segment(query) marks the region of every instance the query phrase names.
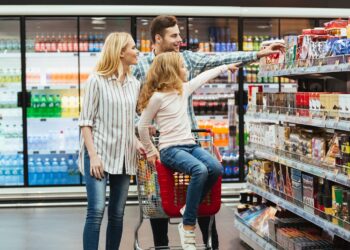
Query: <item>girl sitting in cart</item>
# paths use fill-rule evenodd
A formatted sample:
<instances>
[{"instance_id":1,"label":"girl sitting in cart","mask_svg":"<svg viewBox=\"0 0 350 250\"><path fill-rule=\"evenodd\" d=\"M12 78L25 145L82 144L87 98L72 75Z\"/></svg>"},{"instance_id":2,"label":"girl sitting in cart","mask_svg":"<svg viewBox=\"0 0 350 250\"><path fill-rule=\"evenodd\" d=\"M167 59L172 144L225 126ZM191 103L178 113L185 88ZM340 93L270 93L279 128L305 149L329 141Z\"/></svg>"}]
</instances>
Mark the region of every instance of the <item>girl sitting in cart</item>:
<instances>
[{"instance_id":1,"label":"girl sitting in cart","mask_svg":"<svg viewBox=\"0 0 350 250\"><path fill-rule=\"evenodd\" d=\"M191 132L191 125L188 115L188 99L191 94L205 83L228 70L233 72L237 70L236 64L224 65L211 69L200 74L188 82L186 82L187 74L186 68L182 57L180 53L172 52L167 52L156 56L148 72L144 86L141 91L138 106L139 111L142 112L138 127L140 138L146 150L148 163L154 164L159 159L167 167L175 171L181 172L191 176L191 178L187 193L183 216L183 222L178 225L181 242L183 249L196 249L195 235L194 232L196 221L198 207L201 201L211 189L218 179L222 172L222 167L219 161L213 157L210 153L200 147L196 142ZM154 119L160 131L159 144L160 155L151 140L149 133L149 128Z\"/></svg>"}]
</instances>

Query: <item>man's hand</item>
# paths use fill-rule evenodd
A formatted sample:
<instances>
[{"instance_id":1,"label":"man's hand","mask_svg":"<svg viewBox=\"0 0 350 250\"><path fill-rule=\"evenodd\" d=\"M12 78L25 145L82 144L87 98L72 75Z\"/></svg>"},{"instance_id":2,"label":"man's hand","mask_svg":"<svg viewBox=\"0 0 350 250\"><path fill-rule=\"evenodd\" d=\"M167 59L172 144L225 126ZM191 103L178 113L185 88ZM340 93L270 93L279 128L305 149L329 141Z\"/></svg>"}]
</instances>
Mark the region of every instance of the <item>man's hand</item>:
<instances>
[{"instance_id":1,"label":"man's hand","mask_svg":"<svg viewBox=\"0 0 350 250\"><path fill-rule=\"evenodd\" d=\"M257 58L259 59L263 57L270 56L268 55L276 54L282 52L280 53L285 53L285 44L280 42L274 42L265 48L261 50L257 53Z\"/></svg>"}]
</instances>

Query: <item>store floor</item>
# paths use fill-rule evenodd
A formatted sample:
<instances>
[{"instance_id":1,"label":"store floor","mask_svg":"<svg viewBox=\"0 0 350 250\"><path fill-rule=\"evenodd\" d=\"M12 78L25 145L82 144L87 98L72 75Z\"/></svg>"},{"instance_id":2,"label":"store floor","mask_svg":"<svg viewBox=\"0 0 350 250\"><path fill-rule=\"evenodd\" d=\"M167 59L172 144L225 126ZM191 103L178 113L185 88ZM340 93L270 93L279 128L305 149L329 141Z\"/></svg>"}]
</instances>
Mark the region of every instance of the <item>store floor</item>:
<instances>
[{"instance_id":1,"label":"store floor","mask_svg":"<svg viewBox=\"0 0 350 250\"><path fill-rule=\"evenodd\" d=\"M85 207L67 207L65 208L28 208L6 209L0 209L0 250L77 250L82 249L82 235L85 213ZM246 249L240 243L238 231L234 228L233 221L233 210L223 205L216 218L221 250L241 250ZM138 206L127 206L125 214L124 227L124 232L120 250L133 250L134 230L138 217ZM140 231L140 243L143 248L152 247L152 235L148 219L145 220ZM179 240L176 226L170 224L169 231L169 235L171 243L176 244ZM104 249L105 240L106 218L105 212L100 240L100 249ZM199 242L201 239L201 235L198 229L196 234Z\"/></svg>"}]
</instances>

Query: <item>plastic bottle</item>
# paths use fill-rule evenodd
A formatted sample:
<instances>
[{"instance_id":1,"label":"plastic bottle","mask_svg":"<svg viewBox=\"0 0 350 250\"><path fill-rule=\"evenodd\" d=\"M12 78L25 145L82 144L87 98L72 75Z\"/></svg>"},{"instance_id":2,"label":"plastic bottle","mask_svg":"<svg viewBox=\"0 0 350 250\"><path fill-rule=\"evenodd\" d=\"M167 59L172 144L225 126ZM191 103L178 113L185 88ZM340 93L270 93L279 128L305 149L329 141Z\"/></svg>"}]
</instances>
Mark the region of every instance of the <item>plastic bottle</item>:
<instances>
[{"instance_id":1,"label":"plastic bottle","mask_svg":"<svg viewBox=\"0 0 350 250\"><path fill-rule=\"evenodd\" d=\"M46 95L42 95L40 99L40 103L39 101L40 105L39 112L39 117L46 117L48 112L47 107L48 104L47 101Z\"/></svg>"},{"instance_id":2,"label":"plastic bottle","mask_svg":"<svg viewBox=\"0 0 350 250\"><path fill-rule=\"evenodd\" d=\"M54 107L54 112L53 112L55 117L61 117L61 111L62 113L61 104L61 100L60 95L56 94L58 95L56 95L53 97Z\"/></svg>"},{"instance_id":3,"label":"plastic bottle","mask_svg":"<svg viewBox=\"0 0 350 250\"><path fill-rule=\"evenodd\" d=\"M45 38L43 33L42 32L40 39L40 48L39 52L45 52L46 48L46 43Z\"/></svg>"},{"instance_id":4,"label":"plastic bottle","mask_svg":"<svg viewBox=\"0 0 350 250\"><path fill-rule=\"evenodd\" d=\"M63 97L62 95L61 102L61 117L68 117L69 105L69 97L65 95Z\"/></svg>"},{"instance_id":5,"label":"plastic bottle","mask_svg":"<svg viewBox=\"0 0 350 250\"><path fill-rule=\"evenodd\" d=\"M49 158L45 158L44 162L43 173L44 185L47 185L52 184L52 170Z\"/></svg>"},{"instance_id":6,"label":"plastic bottle","mask_svg":"<svg viewBox=\"0 0 350 250\"><path fill-rule=\"evenodd\" d=\"M88 51L90 52L94 52L94 39L95 41L93 33L90 32L89 34L88 41L89 42L88 45Z\"/></svg>"},{"instance_id":7,"label":"plastic bottle","mask_svg":"<svg viewBox=\"0 0 350 250\"><path fill-rule=\"evenodd\" d=\"M31 113L32 117L39 117L40 115L40 102L39 95L34 95L33 100L32 98L31 105L32 111Z\"/></svg>"},{"instance_id":8,"label":"plastic bottle","mask_svg":"<svg viewBox=\"0 0 350 250\"><path fill-rule=\"evenodd\" d=\"M49 117L56 117L55 111L54 109L55 105L54 104L54 100L53 95L49 95L46 100L47 111L46 116Z\"/></svg>"},{"instance_id":9,"label":"plastic bottle","mask_svg":"<svg viewBox=\"0 0 350 250\"><path fill-rule=\"evenodd\" d=\"M67 52L68 50L68 42L66 34L64 32L62 39L62 48L61 52Z\"/></svg>"},{"instance_id":10,"label":"plastic bottle","mask_svg":"<svg viewBox=\"0 0 350 250\"><path fill-rule=\"evenodd\" d=\"M43 165L41 159L42 158L37 158L35 162L35 166L37 175L37 180L36 184L39 185L43 185L44 183L44 178Z\"/></svg>"},{"instance_id":11,"label":"plastic bottle","mask_svg":"<svg viewBox=\"0 0 350 250\"><path fill-rule=\"evenodd\" d=\"M68 167L66 161L64 157L62 157L60 161L59 167L59 171L61 175L61 180L59 180L59 184L67 184L67 171Z\"/></svg>"},{"instance_id":12,"label":"plastic bottle","mask_svg":"<svg viewBox=\"0 0 350 250\"><path fill-rule=\"evenodd\" d=\"M73 39L71 33L69 33L67 37L67 51L69 52L73 52Z\"/></svg>"},{"instance_id":13,"label":"plastic bottle","mask_svg":"<svg viewBox=\"0 0 350 250\"><path fill-rule=\"evenodd\" d=\"M57 41L55 36L53 32L51 38L51 52L57 52Z\"/></svg>"},{"instance_id":14,"label":"plastic bottle","mask_svg":"<svg viewBox=\"0 0 350 250\"><path fill-rule=\"evenodd\" d=\"M45 38L45 51L48 52L52 52L51 47L51 39L49 34L47 34Z\"/></svg>"},{"instance_id":15,"label":"plastic bottle","mask_svg":"<svg viewBox=\"0 0 350 250\"><path fill-rule=\"evenodd\" d=\"M76 174L75 168L74 161L73 157L70 155L67 162L67 182L70 184L76 183L75 179L77 175Z\"/></svg>"},{"instance_id":16,"label":"plastic bottle","mask_svg":"<svg viewBox=\"0 0 350 250\"><path fill-rule=\"evenodd\" d=\"M59 170L59 165L57 159L58 158L53 158L52 161L51 165L53 177L51 178L53 178L52 183L55 185L59 183L59 181L61 178Z\"/></svg>"}]
</instances>

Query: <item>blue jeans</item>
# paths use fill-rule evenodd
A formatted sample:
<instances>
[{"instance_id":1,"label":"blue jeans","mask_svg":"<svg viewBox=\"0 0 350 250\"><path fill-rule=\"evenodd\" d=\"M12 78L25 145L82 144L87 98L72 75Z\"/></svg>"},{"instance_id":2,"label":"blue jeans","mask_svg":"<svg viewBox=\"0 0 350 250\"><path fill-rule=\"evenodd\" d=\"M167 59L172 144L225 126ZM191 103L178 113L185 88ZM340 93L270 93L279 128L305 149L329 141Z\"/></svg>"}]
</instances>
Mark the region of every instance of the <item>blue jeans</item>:
<instances>
[{"instance_id":1,"label":"blue jeans","mask_svg":"<svg viewBox=\"0 0 350 250\"><path fill-rule=\"evenodd\" d=\"M109 178L110 190L110 195L108 207L108 223L106 235L106 250L115 250L119 249L123 228L123 222L124 210L127 198L130 179L130 175L112 175L105 172L105 178L100 181L90 175L90 159L86 149L85 151L84 160L84 178L85 176L88 203L86 220L83 235L83 250L97 250L99 243L100 228L104 213L105 207L107 178Z\"/></svg>"},{"instance_id":2,"label":"blue jeans","mask_svg":"<svg viewBox=\"0 0 350 250\"><path fill-rule=\"evenodd\" d=\"M189 145L173 146L161 150L160 153L161 162L166 166L173 170L187 174L191 176L191 180L188 187L186 201L186 208L183 217L183 225L196 225L197 212L200 202L211 189L218 179L222 172L222 167L219 161L208 152L196 144L191 144Z\"/></svg>"}]
</instances>

